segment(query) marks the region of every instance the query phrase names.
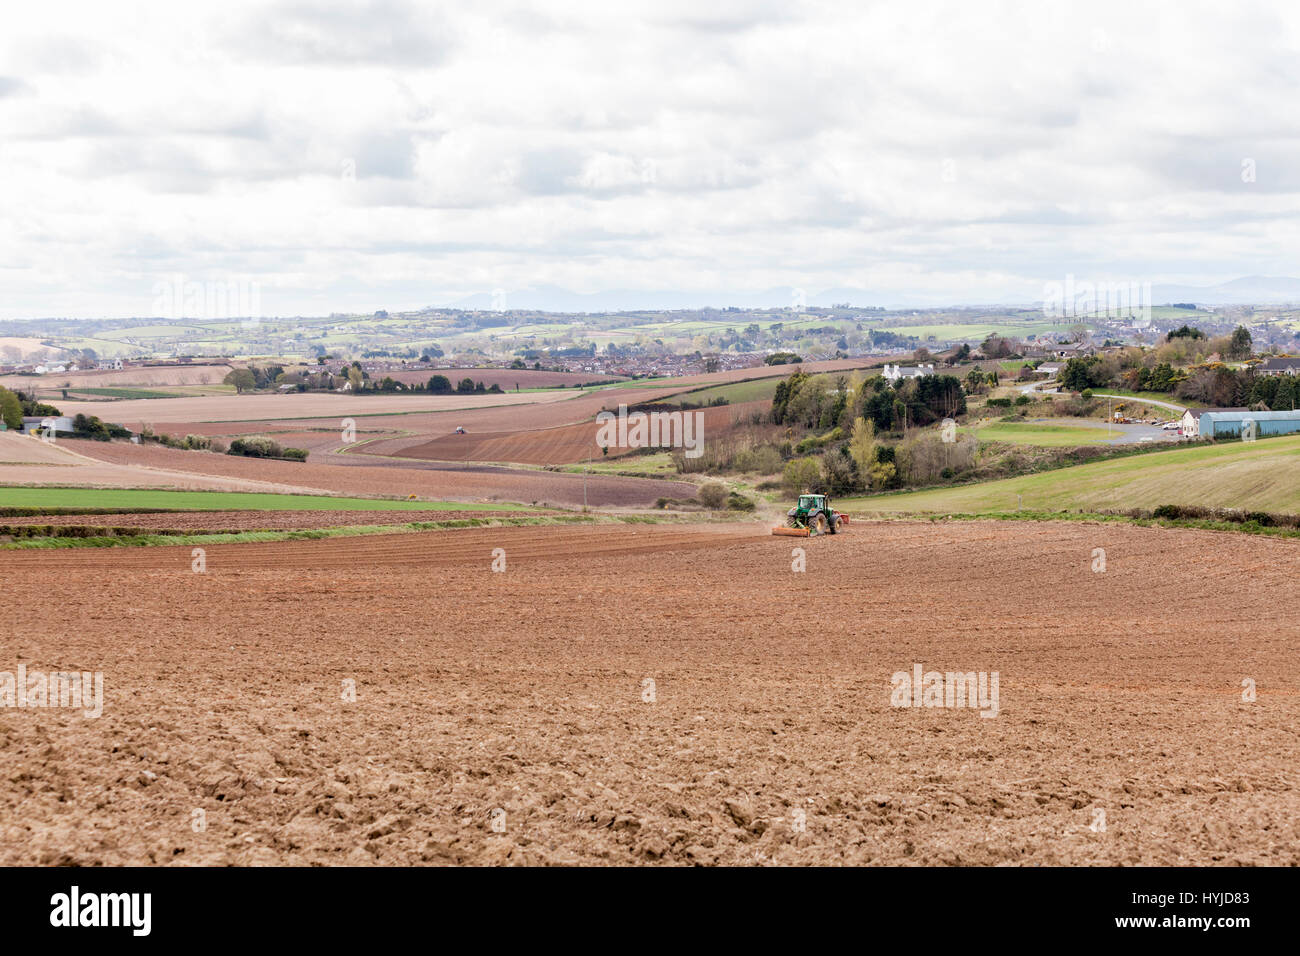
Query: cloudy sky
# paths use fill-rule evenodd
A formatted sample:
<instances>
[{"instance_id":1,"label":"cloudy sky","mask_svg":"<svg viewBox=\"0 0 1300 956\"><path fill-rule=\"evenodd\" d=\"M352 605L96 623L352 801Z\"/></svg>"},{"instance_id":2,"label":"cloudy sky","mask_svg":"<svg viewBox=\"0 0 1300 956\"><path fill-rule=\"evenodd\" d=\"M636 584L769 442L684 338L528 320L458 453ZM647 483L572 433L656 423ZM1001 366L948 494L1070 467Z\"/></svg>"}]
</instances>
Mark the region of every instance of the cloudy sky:
<instances>
[{"instance_id":1,"label":"cloudy sky","mask_svg":"<svg viewBox=\"0 0 1300 956\"><path fill-rule=\"evenodd\" d=\"M883 304L909 296L949 303L1030 300L1068 273L1091 280L1211 283L1246 275L1300 275L1300 4L949 2L654 2L292 3L42 3L9 7L0 41L0 317L156 315L160 281L253 284L267 316L421 307L499 290L522 306L528 289L686 291L708 304L772 289L866 289Z\"/></svg>"}]
</instances>

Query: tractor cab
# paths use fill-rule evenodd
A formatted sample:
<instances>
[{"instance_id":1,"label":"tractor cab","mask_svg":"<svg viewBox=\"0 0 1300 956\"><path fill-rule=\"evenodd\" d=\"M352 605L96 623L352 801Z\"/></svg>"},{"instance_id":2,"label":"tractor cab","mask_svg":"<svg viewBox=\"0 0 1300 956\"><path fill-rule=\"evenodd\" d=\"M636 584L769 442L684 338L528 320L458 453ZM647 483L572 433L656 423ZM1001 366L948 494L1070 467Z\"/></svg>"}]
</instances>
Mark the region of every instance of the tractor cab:
<instances>
[{"instance_id":1,"label":"tractor cab","mask_svg":"<svg viewBox=\"0 0 1300 956\"><path fill-rule=\"evenodd\" d=\"M822 495L807 494L799 497L795 511L806 515L810 512L824 510L827 505L826 496Z\"/></svg>"}]
</instances>

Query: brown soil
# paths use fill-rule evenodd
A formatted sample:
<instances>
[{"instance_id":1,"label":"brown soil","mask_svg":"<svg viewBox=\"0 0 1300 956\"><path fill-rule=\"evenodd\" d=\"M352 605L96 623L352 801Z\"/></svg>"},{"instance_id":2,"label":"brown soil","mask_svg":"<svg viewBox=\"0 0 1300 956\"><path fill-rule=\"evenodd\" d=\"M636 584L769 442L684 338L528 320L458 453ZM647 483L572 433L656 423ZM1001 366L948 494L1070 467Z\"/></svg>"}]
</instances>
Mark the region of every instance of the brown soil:
<instances>
[{"instance_id":1,"label":"brown soil","mask_svg":"<svg viewBox=\"0 0 1300 956\"><path fill-rule=\"evenodd\" d=\"M509 501L541 505L582 506L584 499L584 477L580 474L460 465L449 466L356 456L331 456L331 464L285 462L116 442L109 443L69 439L60 443L78 453L107 462L142 469L166 469L170 472L268 482L345 495L406 497L415 493L419 498L470 501ZM653 505L659 497L688 498L694 494L695 485L678 481L589 476L586 482L586 502L593 507L627 506L642 507Z\"/></svg>"},{"instance_id":2,"label":"brown soil","mask_svg":"<svg viewBox=\"0 0 1300 956\"><path fill-rule=\"evenodd\" d=\"M448 461L489 461L531 464L567 464L606 457L597 440L600 426L591 421L539 430L451 434L434 440L396 449L391 453L407 458ZM752 402L696 410L702 417L703 426L692 434L704 440L727 429L735 423L745 421L753 412L770 408L769 402ZM635 449L611 446L607 457L631 454Z\"/></svg>"},{"instance_id":3,"label":"brown soil","mask_svg":"<svg viewBox=\"0 0 1300 956\"><path fill-rule=\"evenodd\" d=\"M135 367L118 370L88 370L76 372L52 373L41 376L25 376L15 375L0 377L0 385L13 389L26 390L35 388L43 390L60 389L68 382L73 387L140 387L161 388L165 386L220 384L233 367L228 364L151 367Z\"/></svg>"},{"instance_id":4,"label":"brown soil","mask_svg":"<svg viewBox=\"0 0 1300 956\"><path fill-rule=\"evenodd\" d=\"M207 548L207 574L192 574L188 547L0 554L7 603L4 668L103 670L106 706L99 720L64 710L0 710L0 864L529 863L1300 864L1300 619L1293 606L1300 547L1287 540L1108 524L854 524L846 535L792 542L759 526L498 529ZM890 707L891 674L925 669L1000 672L1000 713ZM807 573L791 573L792 546L806 549ZM505 574L488 570L496 547L507 551ZM1090 570L1097 547L1107 550L1107 571ZM1242 701L1242 680L1256 681L1258 700ZM343 701L344 681L355 681L356 702Z\"/></svg>"}]
</instances>

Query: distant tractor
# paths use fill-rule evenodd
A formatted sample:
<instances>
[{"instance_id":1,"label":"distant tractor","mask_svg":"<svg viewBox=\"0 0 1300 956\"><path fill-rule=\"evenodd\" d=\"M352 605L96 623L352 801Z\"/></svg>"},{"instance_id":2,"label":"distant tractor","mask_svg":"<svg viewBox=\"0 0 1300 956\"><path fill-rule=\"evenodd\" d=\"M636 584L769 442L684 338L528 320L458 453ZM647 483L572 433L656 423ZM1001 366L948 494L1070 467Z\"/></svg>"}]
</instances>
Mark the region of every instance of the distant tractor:
<instances>
[{"instance_id":1,"label":"distant tractor","mask_svg":"<svg viewBox=\"0 0 1300 956\"><path fill-rule=\"evenodd\" d=\"M788 511L785 527L772 528L772 534L794 536L807 536L839 533L848 522L847 516L833 510L828 496L821 494L806 494L800 496L795 507Z\"/></svg>"}]
</instances>

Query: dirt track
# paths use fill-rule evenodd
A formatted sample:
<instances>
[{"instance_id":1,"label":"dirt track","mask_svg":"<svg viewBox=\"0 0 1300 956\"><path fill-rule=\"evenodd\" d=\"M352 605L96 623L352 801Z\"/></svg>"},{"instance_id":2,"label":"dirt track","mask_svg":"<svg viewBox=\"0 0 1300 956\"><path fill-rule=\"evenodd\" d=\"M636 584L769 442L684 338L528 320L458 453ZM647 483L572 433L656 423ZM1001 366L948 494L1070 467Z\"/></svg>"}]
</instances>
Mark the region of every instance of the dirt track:
<instances>
[{"instance_id":1,"label":"dirt track","mask_svg":"<svg viewBox=\"0 0 1300 956\"><path fill-rule=\"evenodd\" d=\"M206 575L192 574L189 548L0 554L7 589L6 668L103 670L105 715L89 720L66 710L0 710L0 863L980 863L1300 864L1300 618L1293 603L1300 551L1294 542L1235 535L1108 525L989 523L853 525L848 535L803 541L768 536L760 525L486 530L208 548ZM991 720L969 710L891 708L890 676L917 663L928 669L1000 672L1000 714ZM806 548L807 573L791 573L791 548ZM489 571L495 547L507 551L506 573ZM1258 700L1242 701L1242 679L1256 681ZM1106 549L1106 572L1091 570L1097 547ZM345 680L355 680L356 702L341 700ZM193 832L194 809L205 811L205 832Z\"/></svg>"}]
</instances>

